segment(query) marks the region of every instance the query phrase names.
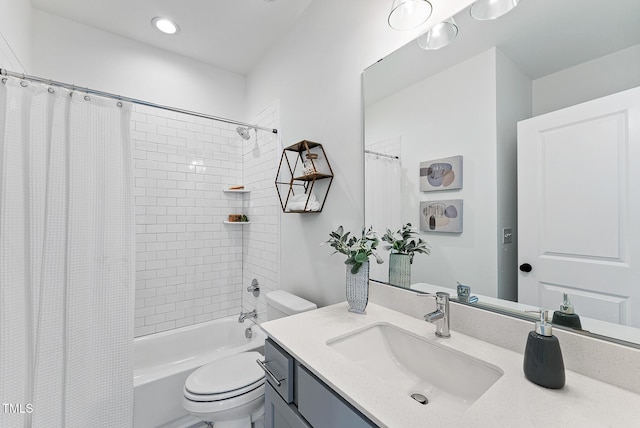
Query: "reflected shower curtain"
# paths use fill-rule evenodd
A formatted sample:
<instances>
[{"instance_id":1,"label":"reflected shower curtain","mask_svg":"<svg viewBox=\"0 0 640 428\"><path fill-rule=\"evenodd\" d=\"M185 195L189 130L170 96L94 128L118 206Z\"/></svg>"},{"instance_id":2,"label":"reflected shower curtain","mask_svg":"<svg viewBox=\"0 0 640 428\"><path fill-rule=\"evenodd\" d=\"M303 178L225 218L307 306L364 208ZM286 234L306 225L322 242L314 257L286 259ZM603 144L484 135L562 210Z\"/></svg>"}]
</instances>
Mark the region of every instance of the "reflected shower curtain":
<instances>
[{"instance_id":1,"label":"reflected shower curtain","mask_svg":"<svg viewBox=\"0 0 640 428\"><path fill-rule=\"evenodd\" d=\"M129 125L130 106L124 103L10 78L0 85L0 403L0 426L4 428L23 427L130 427L132 418L133 300L135 269L135 246Z\"/></svg>"},{"instance_id":2,"label":"reflected shower curtain","mask_svg":"<svg viewBox=\"0 0 640 428\"><path fill-rule=\"evenodd\" d=\"M381 238L387 229L398 230L402 225L401 213L402 209L401 196L401 169L399 160L368 153L365 153L365 224L373 227ZM387 257L384 264L370 264L370 278L382 280L388 280L388 257L381 251L381 256Z\"/></svg>"}]
</instances>

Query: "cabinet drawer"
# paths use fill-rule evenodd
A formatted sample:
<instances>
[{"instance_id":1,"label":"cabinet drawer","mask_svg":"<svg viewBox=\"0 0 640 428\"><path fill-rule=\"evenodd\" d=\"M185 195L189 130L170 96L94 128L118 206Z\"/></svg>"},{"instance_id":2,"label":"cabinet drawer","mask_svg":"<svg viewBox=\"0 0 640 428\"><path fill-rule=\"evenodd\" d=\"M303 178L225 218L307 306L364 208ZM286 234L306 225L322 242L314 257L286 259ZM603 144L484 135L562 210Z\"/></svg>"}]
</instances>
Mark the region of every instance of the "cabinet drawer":
<instances>
[{"instance_id":1,"label":"cabinet drawer","mask_svg":"<svg viewBox=\"0 0 640 428\"><path fill-rule=\"evenodd\" d=\"M274 375L274 380L267 372L266 379L273 388L282 398L287 403L291 403L294 399L294 359L278 345L268 337L265 341L265 367ZM276 380L281 384L277 384Z\"/></svg>"},{"instance_id":2,"label":"cabinet drawer","mask_svg":"<svg viewBox=\"0 0 640 428\"><path fill-rule=\"evenodd\" d=\"M315 428L334 428L338 427L361 428L377 427L357 410L327 387L322 381L317 378L304 367L297 363L296 371L297 381L297 399L298 409L301 415Z\"/></svg>"}]
</instances>

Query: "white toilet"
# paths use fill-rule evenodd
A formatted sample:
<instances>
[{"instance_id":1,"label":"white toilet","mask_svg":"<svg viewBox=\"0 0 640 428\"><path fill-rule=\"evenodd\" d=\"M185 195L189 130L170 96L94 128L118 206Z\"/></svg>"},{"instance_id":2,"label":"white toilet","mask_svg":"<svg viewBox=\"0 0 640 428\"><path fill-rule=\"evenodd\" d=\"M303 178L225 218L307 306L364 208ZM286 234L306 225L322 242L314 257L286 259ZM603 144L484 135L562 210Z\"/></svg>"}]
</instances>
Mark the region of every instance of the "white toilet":
<instances>
[{"instance_id":1,"label":"white toilet","mask_svg":"<svg viewBox=\"0 0 640 428\"><path fill-rule=\"evenodd\" d=\"M185 380L183 406L186 411L204 421L213 423L215 428L249 428L264 415L264 373L255 360L264 358L259 352L244 352L214 361L196 370ZM266 294L267 310L267 319L271 320L315 309L317 306L313 303L284 291L278 290Z\"/></svg>"}]
</instances>

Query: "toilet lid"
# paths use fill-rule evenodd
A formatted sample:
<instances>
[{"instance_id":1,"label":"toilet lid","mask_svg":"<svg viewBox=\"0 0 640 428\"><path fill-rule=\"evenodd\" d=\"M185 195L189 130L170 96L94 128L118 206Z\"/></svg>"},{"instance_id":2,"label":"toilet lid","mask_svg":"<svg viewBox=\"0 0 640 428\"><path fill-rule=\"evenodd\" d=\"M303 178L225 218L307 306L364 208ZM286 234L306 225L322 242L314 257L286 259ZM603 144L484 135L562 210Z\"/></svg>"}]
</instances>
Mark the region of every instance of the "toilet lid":
<instances>
[{"instance_id":1,"label":"toilet lid","mask_svg":"<svg viewBox=\"0 0 640 428\"><path fill-rule=\"evenodd\" d=\"M186 390L194 394L211 395L229 392L244 388L257 382L264 378L264 372L255 361L258 359L264 359L260 353L251 351L233 355L214 361L203 366L193 372L187 379L185 386Z\"/></svg>"}]
</instances>

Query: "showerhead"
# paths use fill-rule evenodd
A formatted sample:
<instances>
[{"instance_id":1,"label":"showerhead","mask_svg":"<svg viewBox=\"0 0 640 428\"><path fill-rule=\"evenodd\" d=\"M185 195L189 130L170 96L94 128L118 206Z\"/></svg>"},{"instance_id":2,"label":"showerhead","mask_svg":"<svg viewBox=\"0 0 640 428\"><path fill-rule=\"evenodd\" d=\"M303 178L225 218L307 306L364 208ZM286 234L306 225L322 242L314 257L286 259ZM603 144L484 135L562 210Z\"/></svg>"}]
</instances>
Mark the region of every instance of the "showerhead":
<instances>
[{"instance_id":1,"label":"showerhead","mask_svg":"<svg viewBox=\"0 0 640 428\"><path fill-rule=\"evenodd\" d=\"M236 129L237 133L245 140L249 140L251 136L250 135L250 129L252 128L246 127L247 128L239 126Z\"/></svg>"}]
</instances>

